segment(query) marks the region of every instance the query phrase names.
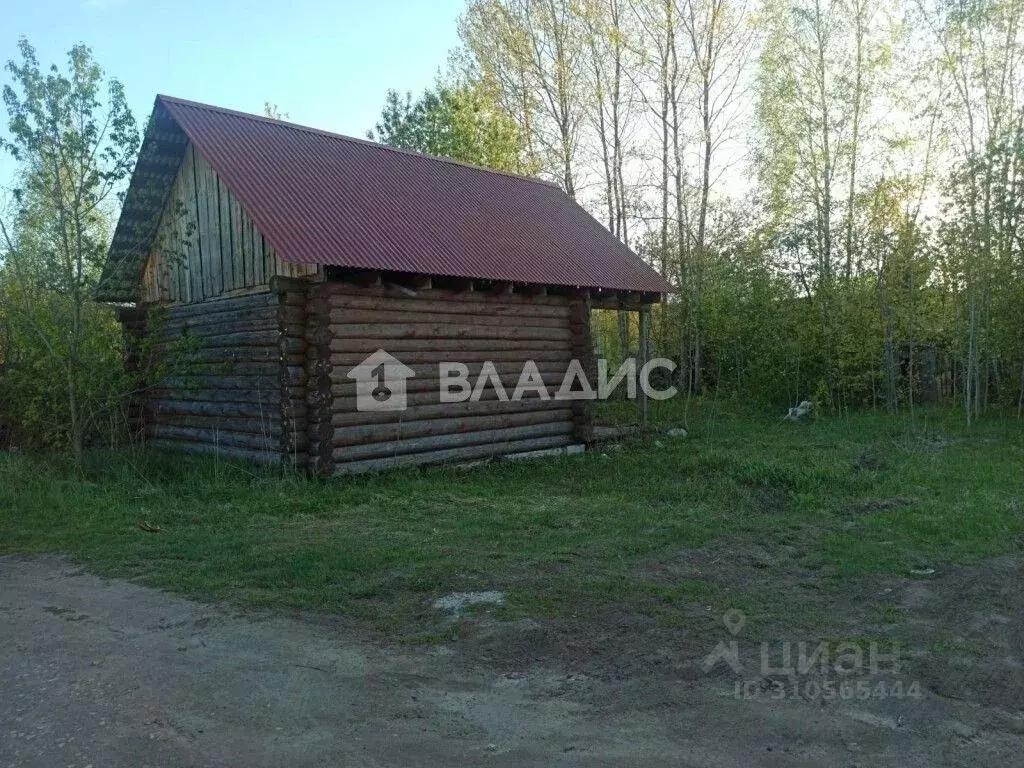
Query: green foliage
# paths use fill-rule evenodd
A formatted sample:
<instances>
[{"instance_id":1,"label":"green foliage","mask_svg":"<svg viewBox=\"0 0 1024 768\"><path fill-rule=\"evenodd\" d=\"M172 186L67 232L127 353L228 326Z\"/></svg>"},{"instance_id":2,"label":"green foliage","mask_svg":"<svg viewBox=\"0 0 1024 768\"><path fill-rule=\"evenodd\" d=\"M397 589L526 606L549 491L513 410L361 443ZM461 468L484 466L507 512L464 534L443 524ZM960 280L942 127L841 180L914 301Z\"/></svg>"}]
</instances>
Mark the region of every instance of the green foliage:
<instances>
[{"instance_id":1,"label":"green foliage","mask_svg":"<svg viewBox=\"0 0 1024 768\"><path fill-rule=\"evenodd\" d=\"M117 189L130 173L139 147L139 134L120 82L111 78L103 93L104 75L87 46L78 45L69 50L66 74L54 66L44 72L29 41L20 40L21 61L6 64L12 80L2 91L7 110L9 138L0 143L19 164L21 185L15 189L16 217L10 235L18 240L7 242L9 261L17 258L18 279L29 280L66 293L86 292L96 285L109 244L109 222L116 209L111 205Z\"/></svg>"},{"instance_id":2,"label":"green foliage","mask_svg":"<svg viewBox=\"0 0 1024 768\"><path fill-rule=\"evenodd\" d=\"M409 92L403 98L394 90L388 91L380 120L368 137L389 146L452 159L501 171L527 174L536 170L526 157L523 138L517 125L488 94L481 83L453 88L440 85L435 89L426 91L415 102Z\"/></svg>"},{"instance_id":3,"label":"green foliage","mask_svg":"<svg viewBox=\"0 0 1024 768\"><path fill-rule=\"evenodd\" d=\"M72 47L65 72L54 66L44 71L27 39L19 43L21 58L6 65L12 81L2 89L8 116L8 137L0 143L18 163L19 182L8 217L0 216L3 254L0 263L0 296L3 305L0 333L6 347L0 354L0 402L4 419L14 423L22 442L30 446L68 449L80 461L87 442L120 434L126 395L121 340L111 309L94 306L91 295L99 279L108 246L117 193L130 172L139 146L139 135L120 82L106 79L86 45Z\"/></svg>"},{"instance_id":4,"label":"green foliage","mask_svg":"<svg viewBox=\"0 0 1024 768\"><path fill-rule=\"evenodd\" d=\"M72 444L69 388L73 385L84 422L82 438L85 444L116 443L125 435L129 403L126 395L135 387L134 378L125 372L122 333L112 308L91 303L84 305L80 317L80 340L75 356L77 366L69 383L69 372L63 362L71 356L73 307L67 295L54 290L36 291L30 303L17 282L6 286L0 280L0 304L6 308L0 319L0 419L12 424L16 444L31 450L65 450Z\"/></svg>"},{"instance_id":5,"label":"green foliage","mask_svg":"<svg viewBox=\"0 0 1024 768\"><path fill-rule=\"evenodd\" d=\"M692 3L471 0L460 22L462 72L495 85L501 105L520 122L543 168L671 281L679 291L653 312L655 352L680 360L685 390L783 406L810 397L835 413L862 407L915 408L928 364L938 384L927 393L962 405L970 420L990 406L1024 406L1024 325L1021 321L1024 223L1024 84L1023 3L882 2L878 0L766 0L753 7L728 0ZM600 315L593 324L600 349L613 361L631 353L613 316ZM649 126L637 125L635 107L649 118ZM753 162L742 171L744 148Z\"/></svg>"}]
</instances>

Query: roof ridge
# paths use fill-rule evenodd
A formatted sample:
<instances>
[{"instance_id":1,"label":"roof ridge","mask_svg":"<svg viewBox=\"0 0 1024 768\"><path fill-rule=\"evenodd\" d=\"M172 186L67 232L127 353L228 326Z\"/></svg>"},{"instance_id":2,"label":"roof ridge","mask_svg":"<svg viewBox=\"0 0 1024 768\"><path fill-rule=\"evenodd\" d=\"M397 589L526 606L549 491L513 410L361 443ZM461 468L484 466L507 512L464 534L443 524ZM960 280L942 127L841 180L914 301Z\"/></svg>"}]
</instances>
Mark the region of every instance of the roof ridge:
<instances>
[{"instance_id":1,"label":"roof ridge","mask_svg":"<svg viewBox=\"0 0 1024 768\"><path fill-rule=\"evenodd\" d=\"M282 126L308 133L422 159L434 161L481 172L544 185L561 191L561 187L556 183L542 179L521 174L489 168L446 157L432 155L401 148L393 147L377 142L358 138L301 124L267 117L234 109L226 108L162 94L158 94L156 100L216 112L259 122Z\"/></svg>"}]
</instances>

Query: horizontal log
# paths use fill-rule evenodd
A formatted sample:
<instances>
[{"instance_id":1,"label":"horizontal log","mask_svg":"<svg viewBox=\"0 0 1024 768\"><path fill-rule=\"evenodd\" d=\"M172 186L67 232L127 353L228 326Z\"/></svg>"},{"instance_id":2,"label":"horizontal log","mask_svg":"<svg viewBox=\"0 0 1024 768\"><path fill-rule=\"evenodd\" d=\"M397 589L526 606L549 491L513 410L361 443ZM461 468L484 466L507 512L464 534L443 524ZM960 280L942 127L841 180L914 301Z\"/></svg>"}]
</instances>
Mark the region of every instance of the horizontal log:
<instances>
[{"instance_id":1,"label":"horizontal log","mask_svg":"<svg viewBox=\"0 0 1024 768\"><path fill-rule=\"evenodd\" d=\"M166 338L174 339L184 335L195 338L201 339L239 332L251 332L262 331L275 336L279 334L279 325L276 320L266 320L259 318L243 318L236 321L224 323L214 323L199 325L167 326Z\"/></svg>"},{"instance_id":2,"label":"horizontal log","mask_svg":"<svg viewBox=\"0 0 1024 768\"><path fill-rule=\"evenodd\" d=\"M362 286L354 283L339 281L329 281L317 286L316 293L328 298L341 295L399 299L409 299L413 298L444 301L470 302L478 304L498 304L544 306L566 306L572 301L569 297L552 295L534 296L513 293L497 295L490 292L465 290L461 291L454 291L437 288L415 290L415 298L399 288L384 286Z\"/></svg>"},{"instance_id":3,"label":"horizontal log","mask_svg":"<svg viewBox=\"0 0 1024 768\"><path fill-rule=\"evenodd\" d=\"M441 378L422 376L408 379L405 383L407 393L418 392L440 392L441 384ZM355 396L357 384L354 380L334 378L333 373L330 388L331 394L335 397ZM563 380L565 374L559 373L548 373L540 372L540 378L551 394L557 391ZM519 380L519 373L503 375L499 374L498 378L510 398L515 389ZM469 380L470 387L475 387L477 379L474 375L470 375ZM494 391L493 383L489 380L484 389Z\"/></svg>"},{"instance_id":4,"label":"horizontal log","mask_svg":"<svg viewBox=\"0 0 1024 768\"><path fill-rule=\"evenodd\" d=\"M238 432L247 434L264 435L269 438L279 440L282 432L281 420L256 417L234 417L210 414L190 415L149 410L146 415L145 421L148 426L158 426L184 427L207 430L212 429L224 432Z\"/></svg>"},{"instance_id":5,"label":"horizontal log","mask_svg":"<svg viewBox=\"0 0 1024 768\"><path fill-rule=\"evenodd\" d=\"M265 346L277 346L279 333L275 330L264 330L260 331L244 331L225 333L211 336L193 337L200 341L201 347L218 348L248 346L258 347ZM166 349L167 343L156 345L157 349ZM168 341L177 341L177 338L173 338ZM301 348L305 348L304 343Z\"/></svg>"},{"instance_id":6,"label":"horizontal log","mask_svg":"<svg viewBox=\"0 0 1024 768\"><path fill-rule=\"evenodd\" d=\"M569 317L545 317L529 315L522 315L512 317L490 313L489 308L481 307L477 313L413 312L399 309L369 310L346 308L336 308L331 310L328 317L331 324L436 324L457 325L468 324L480 326L562 328L569 328Z\"/></svg>"},{"instance_id":7,"label":"horizontal log","mask_svg":"<svg viewBox=\"0 0 1024 768\"><path fill-rule=\"evenodd\" d=\"M173 340L185 335L191 338L204 339L215 336L240 332L253 332L260 331L270 334L279 334L279 323L258 318L243 319L227 323L213 323L202 325L167 326L163 336L154 333L154 338L162 340Z\"/></svg>"},{"instance_id":8,"label":"horizontal log","mask_svg":"<svg viewBox=\"0 0 1024 768\"><path fill-rule=\"evenodd\" d=\"M349 410L332 412L331 427L340 427L414 421L439 418L459 418L472 416L557 410L566 408L565 401L543 400L536 398L523 399L518 401L500 401L496 399L453 403L438 403L436 396L432 404L412 405L403 411L359 411ZM354 397L351 401L351 408L355 407Z\"/></svg>"},{"instance_id":9,"label":"horizontal log","mask_svg":"<svg viewBox=\"0 0 1024 768\"><path fill-rule=\"evenodd\" d=\"M507 324L500 326L488 326L469 324L421 323L382 323L378 324L331 324L329 328L331 336L328 342L343 338L395 340L406 339L466 339L489 340L533 340L570 342L572 338L570 328L547 328ZM381 346L386 346L382 341Z\"/></svg>"},{"instance_id":10,"label":"horizontal log","mask_svg":"<svg viewBox=\"0 0 1024 768\"><path fill-rule=\"evenodd\" d=\"M152 438L147 440L147 445L154 449L207 454L213 454L226 460L243 461L257 463L277 463L281 461L281 454L279 450L254 450L229 446L221 444L216 445L199 442Z\"/></svg>"},{"instance_id":11,"label":"horizontal log","mask_svg":"<svg viewBox=\"0 0 1024 768\"><path fill-rule=\"evenodd\" d=\"M564 352L567 357L571 357L572 349L571 339L537 341L533 339L459 339L451 338L433 339L428 341L419 339L393 339L342 337L329 338L329 349L331 353L370 354L382 348L399 358L404 351L418 352L422 351L435 352L460 351L468 352L477 351L492 353L496 351L512 351L541 349Z\"/></svg>"},{"instance_id":12,"label":"horizontal log","mask_svg":"<svg viewBox=\"0 0 1024 768\"><path fill-rule=\"evenodd\" d=\"M405 351L394 355L405 365L414 366L424 364L436 364L442 361L446 362L479 363L483 361L491 361L496 363L516 363L521 367L527 360L533 360L539 364L545 362L561 362L568 364L571 359L571 352L561 350L533 349L531 350L489 350L473 351L457 350L437 351L429 350ZM332 366L351 368L361 364L369 354L365 353L336 352L330 354L329 360Z\"/></svg>"},{"instance_id":13,"label":"horizontal log","mask_svg":"<svg viewBox=\"0 0 1024 768\"><path fill-rule=\"evenodd\" d=\"M281 369L280 363L275 359L255 362L234 360L212 361L201 359L196 355L190 360L185 360L177 370L184 376L252 376L268 378L277 377Z\"/></svg>"},{"instance_id":14,"label":"horizontal log","mask_svg":"<svg viewBox=\"0 0 1024 768\"><path fill-rule=\"evenodd\" d=\"M406 393L433 392L438 396L434 401L439 401L441 380L437 378L417 377L406 382ZM349 380L342 381L332 381L330 391L332 397L354 397L356 393L356 382ZM542 373L541 378L548 391L548 395L553 395L561 385L563 377L561 374L548 374ZM519 380L519 375L498 376L506 393L510 398ZM484 387L483 391L496 391L492 381L488 381ZM469 376L469 383L471 387L475 387L476 383L475 377Z\"/></svg>"},{"instance_id":15,"label":"horizontal log","mask_svg":"<svg viewBox=\"0 0 1024 768\"><path fill-rule=\"evenodd\" d=\"M186 361L191 361L215 363L228 362L248 363L271 362L278 362L280 358L280 352L276 347L270 346L246 347L209 347L203 346L189 352L183 356Z\"/></svg>"},{"instance_id":16,"label":"horizontal log","mask_svg":"<svg viewBox=\"0 0 1024 768\"><path fill-rule=\"evenodd\" d=\"M146 410L155 414L184 415L195 416L237 418L241 417L258 419L272 423L277 420L275 402L265 404L253 403L196 401L192 400L151 399L146 402Z\"/></svg>"},{"instance_id":17,"label":"horizontal log","mask_svg":"<svg viewBox=\"0 0 1024 768\"><path fill-rule=\"evenodd\" d=\"M568 435L557 435L545 437L447 449L430 452L339 463L334 466L334 474L344 475L391 470L416 466L466 461L566 446L572 442Z\"/></svg>"},{"instance_id":18,"label":"horizontal log","mask_svg":"<svg viewBox=\"0 0 1024 768\"><path fill-rule=\"evenodd\" d=\"M336 448L332 451L332 457L335 462L350 461L399 455L422 453L474 445L490 444L496 446L495 451L502 452L501 444L512 441L571 434L573 427L572 422L555 422L525 426L460 433L436 435L378 443L345 446Z\"/></svg>"},{"instance_id":19,"label":"horizontal log","mask_svg":"<svg viewBox=\"0 0 1024 768\"><path fill-rule=\"evenodd\" d=\"M168 439L227 446L256 450L280 450L280 436L270 436L257 433L253 434L220 430L213 428L200 428L159 424L151 424L146 427L147 436L157 439Z\"/></svg>"},{"instance_id":20,"label":"horizontal log","mask_svg":"<svg viewBox=\"0 0 1024 768\"><path fill-rule=\"evenodd\" d=\"M277 302L272 302L257 306L224 306L213 309L203 304L189 305L196 310L204 309L204 311L194 311L187 314L179 314L169 310L164 316L168 325L177 326L185 325L222 324L249 317L253 318L272 319L277 317L282 308Z\"/></svg>"},{"instance_id":21,"label":"horizontal log","mask_svg":"<svg viewBox=\"0 0 1024 768\"><path fill-rule=\"evenodd\" d=\"M399 441L419 437L511 428L571 421L573 414L571 409L551 409L536 411L487 415L466 416L458 418L444 417L422 420L407 420L397 423L339 427L333 430L332 441L335 447Z\"/></svg>"},{"instance_id":22,"label":"horizontal log","mask_svg":"<svg viewBox=\"0 0 1024 768\"><path fill-rule=\"evenodd\" d=\"M224 389L261 390L276 394L280 391L277 378L270 376L197 375L186 373L186 375L169 377L161 381L158 386L165 389L178 388L188 391L199 391L209 389Z\"/></svg>"},{"instance_id":23,"label":"horizontal log","mask_svg":"<svg viewBox=\"0 0 1024 768\"><path fill-rule=\"evenodd\" d=\"M208 371L252 374L260 369L259 366L266 366L267 375L271 375L282 366L303 368L305 363L304 355L293 355L283 358L276 349L270 347L248 348L242 347L243 353L236 355L226 354L204 350L198 350L179 359L166 361L173 370L185 373L204 373ZM246 349L259 350L263 354L245 352Z\"/></svg>"},{"instance_id":24,"label":"horizontal log","mask_svg":"<svg viewBox=\"0 0 1024 768\"><path fill-rule=\"evenodd\" d=\"M440 389L431 389L423 392L412 391L407 393L407 406L413 407L440 404ZM330 412L335 413L349 413L356 412L357 408L356 398L353 389L353 394L334 397L330 401ZM481 394L480 402L498 401L498 394L493 388L488 386ZM527 392L522 399L524 402L528 400L536 400L541 401L539 397ZM512 391L506 388L506 394L511 398ZM449 403L444 405L454 405Z\"/></svg>"},{"instance_id":25,"label":"horizontal log","mask_svg":"<svg viewBox=\"0 0 1024 768\"><path fill-rule=\"evenodd\" d=\"M154 399L171 401L229 403L250 404L256 403L263 404L274 413L280 406L281 397L278 387L261 390L213 389L203 389L199 390L178 388L164 388L156 387L150 391L149 396Z\"/></svg>"},{"instance_id":26,"label":"horizontal log","mask_svg":"<svg viewBox=\"0 0 1024 768\"><path fill-rule=\"evenodd\" d=\"M212 315L224 312L255 309L266 307L276 307L279 302L278 296L269 292L263 292L234 297L230 297L189 304L170 307L165 310L169 319L182 319L202 315Z\"/></svg>"},{"instance_id":27,"label":"horizontal log","mask_svg":"<svg viewBox=\"0 0 1024 768\"><path fill-rule=\"evenodd\" d=\"M237 350L239 356L249 355L266 359L271 359L282 354L301 354L305 348L305 341L300 345L291 344L292 350L276 332L262 331L227 334L223 336L206 338L196 337L172 337L158 343L154 343L152 348L155 355L159 355L169 353L180 354L187 358L201 359L208 350L218 350L218 354L229 357L232 350Z\"/></svg>"},{"instance_id":28,"label":"horizontal log","mask_svg":"<svg viewBox=\"0 0 1024 768\"><path fill-rule=\"evenodd\" d=\"M412 373L405 373L410 383L418 379L440 381L441 363L408 365L405 367ZM548 382L548 376L554 377L550 380L560 383L568 366L566 362L556 362L542 361L535 364L543 379ZM523 371L524 362L501 362L489 361L503 381L510 376L514 387ZM335 366L330 369L329 375L332 383L355 382L349 376L354 367L347 366ZM461 363L466 366L470 383L474 384L483 367L483 362ZM385 374L389 373L389 368L395 368L396 376L403 375L398 371L405 371L396 366L385 366Z\"/></svg>"},{"instance_id":29,"label":"horizontal log","mask_svg":"<svg viewBox=\"0 0 1024 768\"><path fill-rule=\"evenodd\" d=\"M443 313L459 315L486 315L495 317L569 319L570 309L566 302L557 305L514 302L504 302L497 298L492 301L462 301L457 298L423 298L418 292L417 297L401 297L385 298L363 295L334 294L311 304L315 308L325 307L331 310L374 311L394 311L428 313Z\"/></svg>"}]
</instances>

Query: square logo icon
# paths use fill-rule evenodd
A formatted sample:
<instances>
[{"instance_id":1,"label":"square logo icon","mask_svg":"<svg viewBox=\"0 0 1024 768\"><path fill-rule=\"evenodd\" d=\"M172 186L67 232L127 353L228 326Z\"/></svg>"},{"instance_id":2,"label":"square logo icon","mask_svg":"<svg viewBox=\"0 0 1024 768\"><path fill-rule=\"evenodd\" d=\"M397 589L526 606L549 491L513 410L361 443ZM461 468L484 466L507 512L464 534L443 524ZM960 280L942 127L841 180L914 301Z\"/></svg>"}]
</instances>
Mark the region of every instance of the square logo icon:
<instances>
[{"instance_id":1,"label":"square logo icon","mask_svg":"<svg viewBox=\"0 0 1024 768\"><path fill-rule=\"evenodd\" d=\"M354 380L356 384L356 409L361 412L370 411L404 411L407 407L407 380L415 375L413 370L382 349L378 350L348 372L347 377Z\"/></svg>"}]
</instances>

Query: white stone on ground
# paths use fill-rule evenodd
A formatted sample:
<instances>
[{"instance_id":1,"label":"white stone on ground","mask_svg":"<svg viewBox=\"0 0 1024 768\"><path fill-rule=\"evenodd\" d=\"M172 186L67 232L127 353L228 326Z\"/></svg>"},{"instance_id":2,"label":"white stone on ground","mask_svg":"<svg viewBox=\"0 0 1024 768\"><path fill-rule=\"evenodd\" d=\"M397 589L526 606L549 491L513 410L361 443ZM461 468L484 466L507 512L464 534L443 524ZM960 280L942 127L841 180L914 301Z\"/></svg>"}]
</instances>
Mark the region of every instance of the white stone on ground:
<instances>
[{"instance_id":1,"label":"white stone on ground","mask_svg":"<svg viewBox=\"0 0 1024 768\"><path fill-rule=\"evenodd\" d=\"M468 592L456 592L437 598L433 603L433 607L437 610L449 613L452 618L461 618L469 606L476 605L504 605L506 597L505 592L496 590Z\"/></svg>"}]
</instances>

